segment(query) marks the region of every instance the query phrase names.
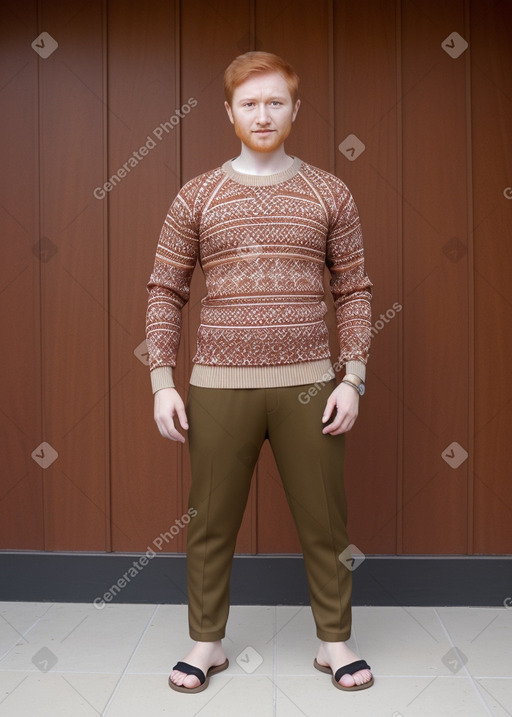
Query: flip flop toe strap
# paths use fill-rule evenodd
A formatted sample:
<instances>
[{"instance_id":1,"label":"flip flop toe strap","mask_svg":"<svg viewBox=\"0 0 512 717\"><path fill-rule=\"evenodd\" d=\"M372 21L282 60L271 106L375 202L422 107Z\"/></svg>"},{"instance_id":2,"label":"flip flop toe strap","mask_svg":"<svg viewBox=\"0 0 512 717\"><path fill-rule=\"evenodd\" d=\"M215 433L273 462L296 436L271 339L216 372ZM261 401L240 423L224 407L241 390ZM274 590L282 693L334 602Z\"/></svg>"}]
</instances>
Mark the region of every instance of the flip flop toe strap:
<instances>
[{"instance_id":1,"label":"flip flop toe strap","mask_svg":"<svg viewBox=\"0 0 512 717\"><path fill-rule=\"evenodd\" d=\"M172 670L177 670L186 674L196 676L200 680L200 684L204 683L206 678L204 672L199 668L182 661L178 661Z\"/></svg>"},{"instance_id":2,"label":"flip flop toe strap","mask_svg":"<svg viewBox=\"0 0 512 717\"><path fill-rule=\"evenodd\" d=\"M337 683L340 679L344 674L348 674L352 675L357 672L364 669L371 669L365 660L359 660L339 668L336 672L334 678Z\"/></svg>"}]
</instances>

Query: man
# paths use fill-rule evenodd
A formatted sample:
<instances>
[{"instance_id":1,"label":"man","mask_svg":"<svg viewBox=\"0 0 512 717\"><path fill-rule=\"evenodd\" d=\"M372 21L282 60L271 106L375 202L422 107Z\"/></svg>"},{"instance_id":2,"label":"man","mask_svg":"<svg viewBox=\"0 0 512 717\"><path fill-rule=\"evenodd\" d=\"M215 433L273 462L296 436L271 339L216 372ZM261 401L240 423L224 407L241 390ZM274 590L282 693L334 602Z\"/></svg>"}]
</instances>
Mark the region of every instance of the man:
<instances>
[{"instance_id":1,"label":"man","mask_svg":"<svg viewBox=\"0 0 512 717\"><path fill-rule=\"evenodd\" d=\"M169 678L169 687L185 693L206 689L211 675L228 668L222 645L229 608L229 580L236 539L246 504L252 474L264 439L269 438L302 546L319 645L314 667L330 674L337 689L361 690L374 684L370 667L345 645L351 634L351 574L337 557L348 545L343 477L344 439L357 418L359 397L364 392L365 366L369 352L371 283L365 273L361 230L357 210L349 190L338 178L285 153L284 144L300 107L297 76L289 64L271 53L250 52L235 58L224 74L227 114L241 142L241 155L185 184L171 206L159 239L154 268L148 285L147 340L155 405L155 419L162 436L184 443L173 418L188 432L192 477L189 507L197 513L188 526L187 557L189 631L195 645L182 662L176 664ZM191 276L198 260L207 281L186 409L172 379L180 337L182 306L188 301ZM330 359L322 277L326 263L330 271L340 348L337 370L344 366L347 373L337 387Z\"/></svg>"}]
</instances>

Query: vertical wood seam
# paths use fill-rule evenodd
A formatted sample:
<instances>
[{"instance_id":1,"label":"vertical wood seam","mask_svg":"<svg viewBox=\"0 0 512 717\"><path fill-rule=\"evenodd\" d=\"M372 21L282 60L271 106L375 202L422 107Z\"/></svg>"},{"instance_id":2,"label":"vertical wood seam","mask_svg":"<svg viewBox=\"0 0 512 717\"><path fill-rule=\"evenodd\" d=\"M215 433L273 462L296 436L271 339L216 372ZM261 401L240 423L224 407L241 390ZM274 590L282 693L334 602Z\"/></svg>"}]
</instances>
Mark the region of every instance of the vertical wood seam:
<instances>
[{"instance_id":1,"label":"vertical wood seam","mask_svg":"<svg viewBox=\"0 0 512 717\"><path fill-rule=\"evenodd\" d=\"M469 45L469 50L466 55L465 62L466 158L467 190L467 253L468 261L467 265L468 325L468 424L467 449L468 453L467 474L467 554L474 555L474 465L475 459L474 455L475 397L474 377L475 369L474 361L475 339L474 286L474 249L473 184L472 129L471 57L471 13L470 0L464 0L464 16L465 38Z\"/></svg>"},{"instance_id":2,"label":"vertical wood seam","mask_svg":"<svg viewBox=\"0 0 512 717\"><path fill-rule=\"evenodd\" d=\"M36 241L40 242L42 238L44 202L42 177L43 167L42 94L41 61L38 57L37 65L37 184ZM44 318L43 303L44 299L43 284L44 277L43 264L39 255L38 262L39 294L39 335L40 365L39 369L40 375L40 441L46 441L45 390L45 365L44 342ZM48 550L47 537L47 483L44 479L43 473L44 469L40 467L37 472L40 480L42 503L42 545L44 550ZM38 37L41 31L41 0L36 2L36 29Z\"/></svg>"},{"instance_id":3,"label":"vertical wood seam","mask_svg":"<svg viewBox=\"0 0 512 717\"><path fill-rule=\"evenodd\" d=\"M256 11L255 0L249 0L249 45L250 51L256 50Z\"/></svg>"},{"instance_id":4,"label":"vertical wood seam","mask_svg":"<svg viewBox=\"0 0 512 717\"><path fill-rule=\"evenodd\" d=\"M105 508L104 512L105 520L105 548L106 552L112 552L113 546L112 523L112 477L113 469L111 436L112 414L112 406L110 398L111 382L111 348L110 277L110 241L109 210L110 194L103 204L103 259L104 265L103 300L107 310L104 323L105 369L105 382L108 389L105 399L104 415L105 425ZM109 177L109 117L108 113L109 101L109 84L108 80L109 66L109 52L108 35L109 29L107 0L102 0L102 76L103 96L105 100L102 104L103 108L103 177Z\"/></svg>"},{"instance_id":5,"label":"vertical wood seam","mask_svg":"<svg viewBox=\"0 0 512 717\"><path fill-rule=\"evenodd\" d=\"M397 223L397 243L396 252L398 265L397 269L399 301L403 307L404 272L403 261L404 242L403 231L403 114L402 91L402 4L401 0L396 0L395 13L396 83L397 100L396 125L396 151L397 205L396 209ZM397 378L398 395L397 424L397 471L396 504L397 515L396 526L396 552L401 555L404 551L403 538L403 525L404 521L403 504L404 476L404 376L404 328L403 311L398 316L399 322L397 336Z\"/></svg>"}]
</instances>

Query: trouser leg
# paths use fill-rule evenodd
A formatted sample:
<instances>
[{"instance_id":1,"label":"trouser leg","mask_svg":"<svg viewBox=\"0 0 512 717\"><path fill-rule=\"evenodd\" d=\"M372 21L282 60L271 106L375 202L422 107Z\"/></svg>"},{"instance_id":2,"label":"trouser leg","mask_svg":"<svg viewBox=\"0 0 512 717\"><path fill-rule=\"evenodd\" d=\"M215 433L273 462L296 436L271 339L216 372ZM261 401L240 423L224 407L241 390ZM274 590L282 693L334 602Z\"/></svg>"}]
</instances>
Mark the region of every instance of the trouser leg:
<instances>
[{"instance_id":1,"label":"trouser leg","mask_svg":"<svg viewBox=\"0 0 512 717\"><path fill-rule=\"evenodd\" d=\"M229 611L229 585L236 540L246 505L252 476L266 432L265 395L262 389L212 389L190 385L186 408L189 425L188 435L192 480L188 506L198 512L188 525L187 544L187 569L189 632L192 640L215 641L223 638Z\"/></svg>"},{"instance_id":2,"label":"trouser leg","mask_svg":"<svg viewBox=\"0 0 512 717\"><path fill-rule=\"evenodd\" d=\"M347 513L343 471L345 444L345 434L334 436L322 433L323 425L321 419L328 396L337 385L333 378L314 397L307 394L308 386L299 386L274 389L274 406L268 406L268 426L269 438L302 547L310 591L311 606L319 639L327 641L347 641L351 633L351 609L352 573L339 561L339 554L350 545L346 529Z\"/></svg>"}]
</instances>

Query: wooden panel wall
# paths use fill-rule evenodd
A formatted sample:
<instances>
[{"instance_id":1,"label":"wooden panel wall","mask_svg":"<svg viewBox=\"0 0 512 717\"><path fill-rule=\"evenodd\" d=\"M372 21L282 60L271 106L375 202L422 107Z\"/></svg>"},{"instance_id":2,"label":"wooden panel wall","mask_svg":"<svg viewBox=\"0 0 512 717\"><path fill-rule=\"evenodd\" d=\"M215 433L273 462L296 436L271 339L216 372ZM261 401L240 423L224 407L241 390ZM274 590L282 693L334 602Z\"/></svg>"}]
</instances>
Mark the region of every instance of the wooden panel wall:
<instances>
[{"instance_id":1,"label":"wooden panel wall","mask_svg":"<svg viewBox=\"0 0 512 717\"><path fill-rule=\"evenodd\" d=\"M512 482L510 478L510 428L512 424L512 386L509 379L512 350L512 302L509 289L512 261L511 225L512 211L512 40L512 5L511 1L495 4L489 0L475 4L471 19L471 103L473 146L474 278L475 351L474 499L471 517L474 534L473 552L511 552L510 529L512 518Z\"/></svg>"},{"instance_id":2,"label":"wooden panel wall","mask_svg":"<svg viewBox=\"0 0 512 717\"><path fill-rule=\"evenodd\" d=\"M43 471L31 457L32 451L41 443L42 417L42 400L40 323L41 252L44 259L40 243L39 190L38 64L32 57L31 41L38 35L34 1L29 11L18 17L6 3L1 6L2 49L0 106L2 134L2 158L3 170L0 174L1 197L0 203L2 254L3 260L0 264L0 306L2 341L2 382L0 416L2 459L0 491L0 525L1 545L7 548L44 549L44 528ZM20 520L23 515L27 516L26 525L20 530Z\"/></svg>"},{"instance_id":3,"label":"wooden panel wall","mask_svg":"<svg viewBox=\"0 0 512 717\"><path fill-rule=\"evenodd\" d=\"M15 2L3 2L0 98L2 117L2 262L0 285L3 355L1 424L3 457L0 496L0 545L3 549L145 551L163 532L162 552L183 552L187 534L169 530L187 509L190 469L187 447L162 440L152 419L152 399L143 339L148 282L161 223L173 198L183 182L237 154L240 147L223 108L222 73L233 56L250 49L266 49L287 57L300 75L302 105L286 150L336 174L351 188L362 216L368 272L374 285L374 336L361 414L347 441L346 477L351 541L366 553L405 554L511 553L510 521L512 494L508 477L508 434L512 426L512 396L507 374L512 311L507 289L511 265L512 166L511 0L450 0L419 4L411 0L376 2L257 0L155 0L147 3L95 0L87 4L34 0L20 9ZM262 448L237 546L239 553L296 552L301 550L268 441ZM185 401L205 280L198 265L192 278L192 298L186 308L175 383ZM352 162L340 148L348 135L355 135L365 148ZM337 352L331 297L327 295L332 353ZM53 38L59 45L46 59L39 55Z\"/></svg>"},{"instance_id":4,"label":"wooden panel wall","mask_svg":"<svg viewBox=\"0 0 512 717\"><path fill-rule=\"evenodd\" d=\"M6 405L7 426L3 438L8 451L17 447L8 468L4 461L6 495L1 504L4 547L56 550L108 550L109 507L108 438L109 387L108 382L108 283L103 206L92 197L91 188L104 171L102 99L104 95L103 16L101 2L87 7L48 2L21 8L15 3L4 3L5 22L2 27L10 42L2 46L10 65L5 80L5 102L15 111L6 115L1 139L10 159L6 179L13 178L14 186L5 194L3 239L8 252L3 266L8 289L2 300L7 317L2 333L13 363L3 374L3 383L11 400ZM40 32L48 30L59 47L45 60L30 46ZM12 345L9 324L26 336ZM43 37L41 48L50 47L48 39ZM19 122L19 115L25 107L27 116ZM22 271L20 284L12 280ZM12 45L13 57L6 51ZM36 257L35 247L42 249Z\"/></svg>"}]
</instances>

